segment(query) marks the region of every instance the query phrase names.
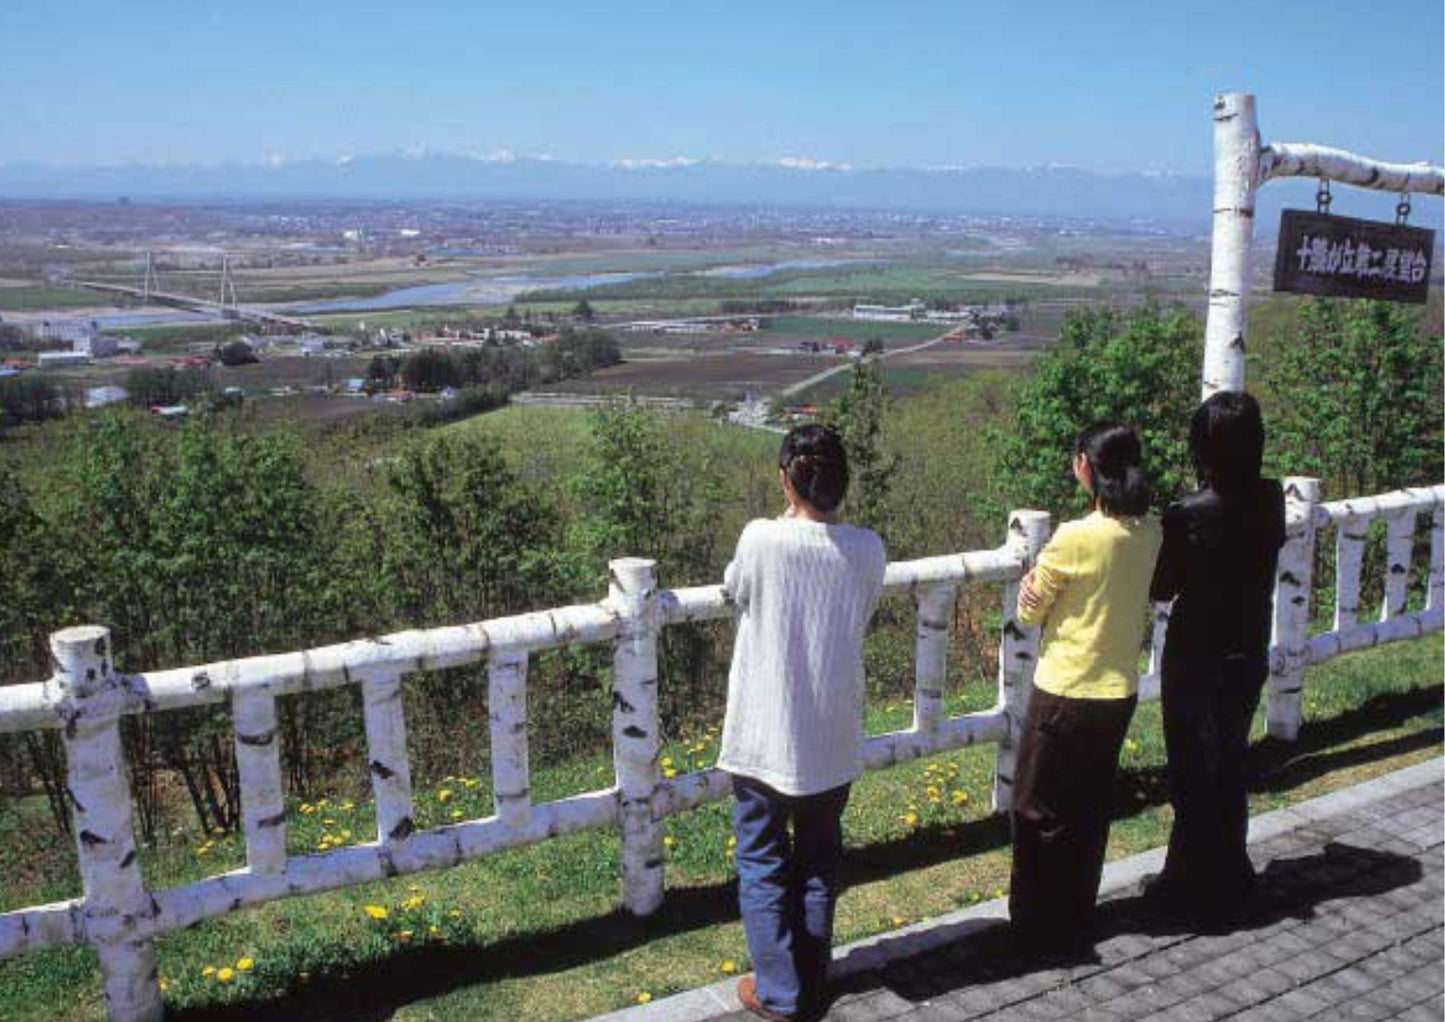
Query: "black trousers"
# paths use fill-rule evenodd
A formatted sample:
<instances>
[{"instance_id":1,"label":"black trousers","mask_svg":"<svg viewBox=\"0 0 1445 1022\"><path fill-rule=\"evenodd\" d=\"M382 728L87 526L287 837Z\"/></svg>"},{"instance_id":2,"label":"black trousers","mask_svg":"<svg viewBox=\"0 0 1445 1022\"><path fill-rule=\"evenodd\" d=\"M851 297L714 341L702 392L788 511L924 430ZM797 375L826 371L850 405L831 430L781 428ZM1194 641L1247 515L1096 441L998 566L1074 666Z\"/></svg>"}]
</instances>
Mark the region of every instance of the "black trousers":
<instances>
[{"instance_id":1,"label":"black trousers","mask_svg":"<svg viewBox=\"0 0 1445 1022\"><path fill-rule=\"evenodd\" d=\"M1168 761L1167 777L1174 813L1163 880L1165 895L1179 908L1210 915L1226 913L1236 908L1253 886L1254 871L1246 850L1248 819L1245 763L1250 726L1269 670L1265 657L1199 658L1165 656L1162 673L1162 707Z\"/></svg>"},{"instance_id":2,"label":"black trousers","mask_svg":"<svg viewBox=\"0 0 1445 1022\"><path fill-rule=\"evenodd\" d=\"M1088 941L1105 854L1119 752L1138 698L1132 696L1121 699L1081 699L1061 697L1036 689L1031 696L1017 758L1011 817L1013 852L1009 915L1021 941L1040 947L1070 947Z\"/></svg>"}]
</instances>

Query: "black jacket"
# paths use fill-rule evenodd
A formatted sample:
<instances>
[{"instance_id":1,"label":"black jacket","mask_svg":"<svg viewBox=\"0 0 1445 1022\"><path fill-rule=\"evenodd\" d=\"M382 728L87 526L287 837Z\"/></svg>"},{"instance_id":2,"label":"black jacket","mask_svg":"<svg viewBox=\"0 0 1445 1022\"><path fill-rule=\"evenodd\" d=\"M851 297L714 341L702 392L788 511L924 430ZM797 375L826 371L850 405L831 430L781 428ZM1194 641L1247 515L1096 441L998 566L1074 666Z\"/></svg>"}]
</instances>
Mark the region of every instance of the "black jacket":
<instances>
[{"instance_id":1,"label":"black jacket","mask_svg":"<svg viewBox=\"0 0 1445 1022\"><path fill-rule=\"evenodd\" d=\"M1224 494L1206 486L1168 506L1162 518L1163 540L1151 585L1152 600L1176 599L1168 625L1165 658L1265 657L1270 639L1272 601L1278 553L1284 541L1284 496L1278 480L1260 480L1258 487L1244 494Z\"/></svg>"}]
</instances>

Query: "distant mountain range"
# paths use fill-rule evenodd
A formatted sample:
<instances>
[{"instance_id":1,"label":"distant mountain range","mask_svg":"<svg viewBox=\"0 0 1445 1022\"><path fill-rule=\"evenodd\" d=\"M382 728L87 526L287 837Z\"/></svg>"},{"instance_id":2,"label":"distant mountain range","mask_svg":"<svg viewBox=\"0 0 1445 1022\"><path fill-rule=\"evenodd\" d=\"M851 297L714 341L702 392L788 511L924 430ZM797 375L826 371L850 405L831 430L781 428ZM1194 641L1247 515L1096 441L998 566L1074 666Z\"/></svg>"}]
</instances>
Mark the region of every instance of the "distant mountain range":
<instances>
[{"instance_id":1,"label":"distant mountain range","mask_svg":"<svg viewBox=\"0 0 1445 1022\"><path fill-rule=\"evenodd\" d=\"M307 160L261 164L58 166L36 163L0 164L0 199L255 200L259 199L643 201L836 207L1112 220L1148 220L1184 225L1206 225L1210 212L1210 181L1203 177L1138 173L1104 174L1070 167L921 169L904 168L858 169L794 159L765 164L675 160L591 164L530 157L485 158L430 154L360 156L337 161Z\"/></svg>"}]
</instances>

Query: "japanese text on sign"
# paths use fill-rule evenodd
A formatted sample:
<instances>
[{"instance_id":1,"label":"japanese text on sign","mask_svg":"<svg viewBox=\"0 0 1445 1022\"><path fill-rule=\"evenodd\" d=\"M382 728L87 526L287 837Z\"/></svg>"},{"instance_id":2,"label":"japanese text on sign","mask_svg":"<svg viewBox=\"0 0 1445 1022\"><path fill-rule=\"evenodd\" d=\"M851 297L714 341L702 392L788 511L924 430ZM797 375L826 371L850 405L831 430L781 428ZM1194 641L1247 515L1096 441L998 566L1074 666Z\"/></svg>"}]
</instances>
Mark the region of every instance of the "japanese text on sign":
<instances>
[{"instance_id":1,"label":"japanese text on sign","mask_svg":"<svg viewBox=\"0 0 1445 1022\"><path fill-rule=\"evenodd\" d=\"M1434 232L1422 228L1287 209L1282 213L1274 282L1275 290L1348 297L1364 297L1422 303L1427 297L1434 245Z\"/></svg>"}]
</instances>

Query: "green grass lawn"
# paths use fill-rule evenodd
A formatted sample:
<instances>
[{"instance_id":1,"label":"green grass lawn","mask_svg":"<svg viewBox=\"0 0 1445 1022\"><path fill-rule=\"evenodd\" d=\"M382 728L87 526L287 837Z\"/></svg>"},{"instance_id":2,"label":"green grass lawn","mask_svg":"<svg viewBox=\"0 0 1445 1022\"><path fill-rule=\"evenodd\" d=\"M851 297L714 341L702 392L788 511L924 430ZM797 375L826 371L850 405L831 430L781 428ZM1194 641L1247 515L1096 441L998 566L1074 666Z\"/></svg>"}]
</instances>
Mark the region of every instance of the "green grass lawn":
<instances>
[{"instance_id":1,"label":"green grass lawn","mask_svg":"<svg viewBox=\"0 0 1445 1022\"><path fill-rule=\"evenodd\" d=\"M170 1017L185 1019L395 1018L409 1020L569 1020L703 984L748 967L736 911L726 805L715 805L666 821L668 897L655 917L637 921L618 912L618 840L611 831L575 835L443 871L241 911L157 941ZM870 774L858 781L846 817L848 887L838 907L837 938L841 943L1001 895L1008 881L1007 827L988 811L993 748L966 749ZM1252 749L1255 812L1297 801L1440 753L1441 738L1440 636L1360 653L1309 670L1301 740L1290 745L1263 738ZM0 962L6 1020L76 1022L104 1017L98 972L88 949L69 949ZM11 908L75 894L73 859L32 801L0 807L0 842L8 860L0 876L0 906ZM1158 707L1140 708L1123 753L1111 858L1161 844L1169 823ZM373 831L368 800L335 796L288 807L292 852L363 839ZM172 885L243 864L239 838L181 833L146 854L151 883ZM424 824L484 814L491 808L488 778L457 775L416 791L418 811ZM610 784L611 760L599 754L535 772L533 788L538 800ZM664 770L684 771L713 763L717 729L676 736L665 749ZM872 733L907 725L911 708L897 699L871 706L867 726ZM991 702L990 685L972 681L952 699L954 709Z\"/></svg>"}]
</instances>

